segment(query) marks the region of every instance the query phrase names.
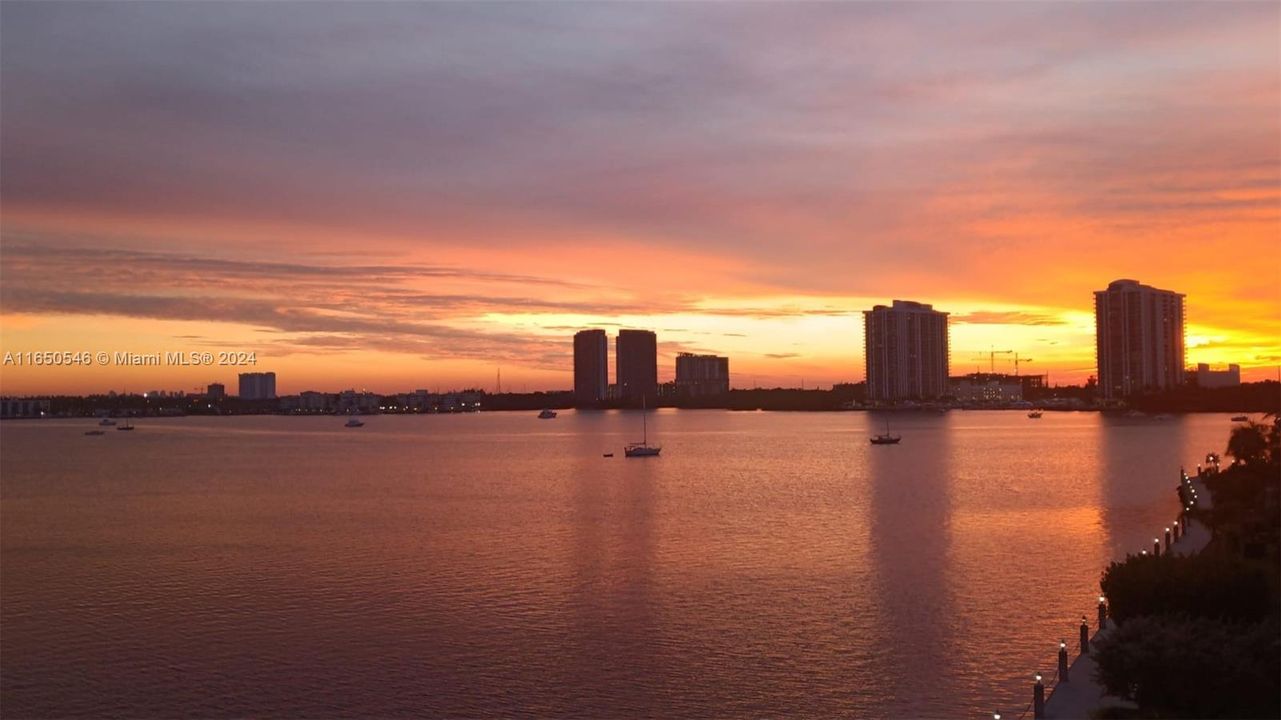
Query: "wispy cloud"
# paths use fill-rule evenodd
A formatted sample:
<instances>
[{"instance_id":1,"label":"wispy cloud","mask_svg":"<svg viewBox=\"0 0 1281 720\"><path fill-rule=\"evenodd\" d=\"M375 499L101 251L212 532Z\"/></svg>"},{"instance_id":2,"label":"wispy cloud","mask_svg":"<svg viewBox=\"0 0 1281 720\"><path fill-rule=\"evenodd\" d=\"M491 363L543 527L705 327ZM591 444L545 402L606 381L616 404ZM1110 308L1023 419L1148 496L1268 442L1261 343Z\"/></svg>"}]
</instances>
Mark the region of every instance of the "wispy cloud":
<instances>
[{"instance_id":1,"label":"wispy cloud","mask_svg":"<svg viewBox=\"0 0 1281 720\"><path fill-rule=\"evenodd\" d=\"M977 311L961 314L954 314L949 317L949 322L963 324L1025 325L1060 325L1067 324L1061 318L1050 315L1017 311Z\"/></svg>"}]
</instances>

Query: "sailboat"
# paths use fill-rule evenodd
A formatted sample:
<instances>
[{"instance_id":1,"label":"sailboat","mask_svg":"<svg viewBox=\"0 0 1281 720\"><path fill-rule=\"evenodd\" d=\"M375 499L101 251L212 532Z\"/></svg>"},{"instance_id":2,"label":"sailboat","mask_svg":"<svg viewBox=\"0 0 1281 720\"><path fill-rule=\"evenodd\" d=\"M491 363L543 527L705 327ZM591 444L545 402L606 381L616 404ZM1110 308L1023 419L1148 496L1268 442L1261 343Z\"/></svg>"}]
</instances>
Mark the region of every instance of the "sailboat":
<instances>
[{"instance_id":1,"label":"sailboat","mask_svg":"<svg viewBox=\"0 0 1281 720\"><path fill-rule=\"evenodd\" d=\"M116 426L116 430L121 431L131 431L135 429L132 424L127 418L122 425Z\"/></svg>"},{"instance_id":2,"label":"sailboat","mask_svg":"<svg viewBox=\"0 0 1281 720\"><path fill-rule=\"evenodd\" d=\"M890 444L899 444L901 436L889 434L889 424L887 418L886 423L886 428L884 433L875 435L870 438L870 442L875 445Z\"/></svg>"},{"instance_id":3,"label":"sailboat","mask_svg":"<svg viewBox=\"0 0 1281 720\"><path fill-rule=\"evenodd\" d=\"M661 451L661 446L649 446L647 439L647 414L644 395L642 398L643 439L641 443L632 443L625 446L624 451L626 457L641 457L658 456Z\"/></svg>"}]
</instances>

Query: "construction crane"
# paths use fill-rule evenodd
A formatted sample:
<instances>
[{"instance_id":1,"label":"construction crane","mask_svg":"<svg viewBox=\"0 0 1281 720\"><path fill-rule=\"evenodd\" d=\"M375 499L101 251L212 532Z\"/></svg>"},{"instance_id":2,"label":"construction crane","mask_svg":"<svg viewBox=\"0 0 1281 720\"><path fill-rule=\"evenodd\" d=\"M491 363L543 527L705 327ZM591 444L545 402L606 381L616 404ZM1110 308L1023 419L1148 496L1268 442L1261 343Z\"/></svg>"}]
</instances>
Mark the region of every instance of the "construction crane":
<instances>
[{"instance_id":1,"label":"construction crane","mask_svg":"<svg viewBox=\"0 0 1281 720\"><path fill-rule=\"evenodd\" d=\"M976 357L980 359L985 355L989 357L990 367L990 373L995 375L995 356L998 354L1014 354L1014 351L1010 350L1003 350L999 351L991 350L987 353L979 353Z\"/></svg>"},{"instance_id":2,"label":"construction crane","mask_svg":"<svg viewBox=\"0 0 1281 720\"><path fill-rule=\"evenodd\" d=\"M976 355L976 360L987 356L990 366L990 373L995 374L995 356L999 354L1002 355L1013 355L1014 375L1018 377L1020 364L1032 362L1032 358L1021 357L1017 351L1009 350L989 350L989 352Z\"/></svg>"},{"instance_id":3,"label":"construction crane","mask_svg":"<svg viewBox=\"0 0 1281 720\"><path fill-rule=\"evenodd\" d=\"M1020 358L1019 354L1016 351L1014 354L1014 369L1016 378L1019 374L1019 368L1020 362L1025 363L1033 362L1033 359L1029 358Z\"/></svg>"}]
</instances>

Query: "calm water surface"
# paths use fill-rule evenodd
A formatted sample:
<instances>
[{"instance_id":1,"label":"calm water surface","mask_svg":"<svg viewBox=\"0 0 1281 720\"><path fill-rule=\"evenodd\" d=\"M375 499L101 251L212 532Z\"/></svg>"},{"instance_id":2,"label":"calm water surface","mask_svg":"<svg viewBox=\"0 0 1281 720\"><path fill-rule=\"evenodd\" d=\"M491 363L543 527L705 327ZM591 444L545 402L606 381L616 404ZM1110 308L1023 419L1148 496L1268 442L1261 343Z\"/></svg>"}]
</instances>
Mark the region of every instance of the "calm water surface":
<instances>
[{"instance_id":1,"label":"calm water surface","mask_svg":"<svg viewBox=\"0 0 1281 720\"><path fill-rule=\"evenodd\" d=\"M638 412L564 413L547 422L526 413L371 418L364 429L343 429L341 418L186 418L141 420L135 432L86 437L91 420L0 423L0 704L6 716L465 716L716 717L794 714L882 717L977 717L1024 708L1033 670L1051 671L1059 637L1073 638L1074 620L1093 610L1100 570L1110 558L1150 545L1155 530L1175 518L1177 469L1223 447L1230 424L1224 415L1185 416L1164 421L1057 412L1032 421L1019 412L900 413L891 416L902 446L870 447L884 415L744 412L651 411L649 432L665 446L658 459L624 459L620 448L641 429Z\"/></svg>"}]
</instances>

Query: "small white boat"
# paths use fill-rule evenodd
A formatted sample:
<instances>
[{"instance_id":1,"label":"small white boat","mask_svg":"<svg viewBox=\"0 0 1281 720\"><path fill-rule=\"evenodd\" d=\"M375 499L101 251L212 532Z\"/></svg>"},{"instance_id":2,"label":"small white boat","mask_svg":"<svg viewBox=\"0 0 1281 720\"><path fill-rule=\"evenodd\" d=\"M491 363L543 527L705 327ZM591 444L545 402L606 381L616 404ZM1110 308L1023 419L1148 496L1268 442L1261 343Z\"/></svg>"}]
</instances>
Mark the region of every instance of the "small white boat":
<instances>
[{"instance_id":1,"label":"small white boat","mask_svg":"<svg viewBox=\"0 0 1281 720\"><path fill-rule=\"evenodd\" d=\"M354 416L349 418L345 424L345 427L352 428L356 428L363 427L364 423L356 417Z\"/></svg>"},{"instance_id":2,"label":"small white boat","mask_svg":"<svg viewBox=\"0 0 1281 720\"><path fill-rule=\"evenodd\" d=\"M647 411L645 405L645 401L643 396L642 401L643 441L639 443L631 443L625 446L624 451L625 457L649 457L658 456L661 451L661 446L649 446L647 439Z\"/></svg>"},{"instance_id":3,"label":"small white boat","mask_svg":"<svg viewBox=\"0 0 1281 720\"><path fill-rule=\"evenodd\" d=\"M117 422L108 418L102 418L98 424L101 426L115 426Z\"/></svg>"},{"instance_id":4,"label":"small white boat","mask_svg":"<svg viewBox=\"0 0 1281 720\"><path fill-rule=\"evenodd\" d=\"M538 416L539 419L553 419L557 417L557 412L551 409L543 409Z\"/></svg>"}]
</instances>

